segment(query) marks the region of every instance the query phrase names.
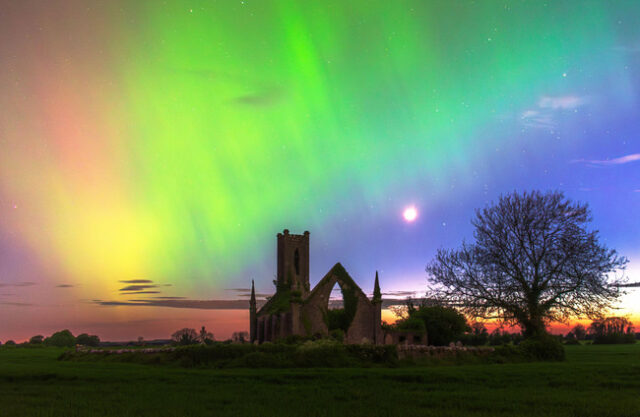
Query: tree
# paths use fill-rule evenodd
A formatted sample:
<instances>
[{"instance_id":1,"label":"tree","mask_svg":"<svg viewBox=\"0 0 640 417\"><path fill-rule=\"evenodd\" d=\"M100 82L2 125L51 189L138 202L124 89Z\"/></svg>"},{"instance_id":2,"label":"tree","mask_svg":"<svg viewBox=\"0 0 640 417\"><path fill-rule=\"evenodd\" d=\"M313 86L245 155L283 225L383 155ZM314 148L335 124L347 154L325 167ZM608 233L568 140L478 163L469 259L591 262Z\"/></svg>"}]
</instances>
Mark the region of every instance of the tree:
<instances>
[{"instance_id":1,"label":"tree","mask_svg":"<svg viewBox=\"0 0 640 417\"><path fill-rule=\"evenodd\" d=\"M463 243L459 250L440 249L426 269L430 280L430 296L457 307L470 317L500 320L505 323L520 325L526 338L546 334L546 323L552 321L566 322L569 318L583 316L598 318L621 296L621 278L609 279L609 275L625 268L627 260L599 243L597 232L587 230L586 225L591 219L587 205L568 201L561 192L533 192L520 194L515 192L500 197L498 203L477 211L473 221L475 243Z\"/></svg>"},{"instance_id":2,"label":"tree","mask_svg":"<svg viewBox=\"0 0 640 417\"><path fill-rule=\"evenodd\" d=\"M198 343L198 334L195 329L188 328L184 328L179 330L172 334L172 340L176 343L182 345L189 345Z\"/></svg>"},{"instance_id":3,"label":"tree","mask_svg":"<svg viewBox=\"0 0 640 417\"><path fill-rule=\"evenodd\" d=\"M423 303L417 307L411 301L407 301L407 318L397 321L397 328L401 330L426 331L429 344L434 345L447 345L451 342L457 341L469 328L463 315L453 308L437 305L430 305Z\"/></svg>"},{"instance_id":4,"label":"tree","mask_svg":"<svg viewBox=\"0 0 640 417\"><path fill-rule=\"evenodd\" d=\"M214 341L214 337L213 333L208 332L203 325L199 333L198 338L199 341L204 344L210 344Z\"/></svg>"},{"instance_id":5,"label":"tree","mask_svg":"<svg viewBox=\"0 0 640 417\"><path fill-rule=\"evenodd\" d=\"M232 335L232 341L235 343L244 343L249 341L249 336L248 332L244 331L237 331L239 332L234 332Z\"/></svg>"},{"instance_id":6,"label":"tree","mask_svg":"<svg viewBox=\"0 0 640 417\"><path fill-rule=\"evenodd\" d=\"M99 337L95 335L91 335L84 333L79 335L78 335L76 339L76 344L87 346L95 347L99 346L100 341Z\"/></svg>"},{"instance_id":7,"label":"tree","mask_svg":"<svg viewBox=\"0 0 640 417\"><path fill-rule=\"evenodd\" d=\"M636 339L635 334L634 327L628 319L624 317L609 317L602 319L593 321L590 326L589 330L593 337L593 344L607 344L630 343L635 343Z\"/></svg>"},{"instance_id":8,"label":"tree","mask_svg":"<svg viewBox=\"0 0 640 417\"><path fill-rule=\"evenodd\" d=\"M577 340L583 340L586 338L587 332L586 328L581 324L576 324L571 331Z\"/></svg>"},{"instance_id":9,"label":"tree","mask_svg":"<svg viewBox=\"0 0 640 417\"><path fill-rule=\"evenodd\" d=\"M73 335L69 330L66 329L55 333L52 336L48 337L44 340L44 344L48 346L65 347L72 347L76 344L76 339Z\"/></svg>"},{"instance_id":10,"label":"tree","mask_svg":"<svg viewBox=\"0 0 640 417\"><path fill-rule=\"evenodd\" d=\"M5 342L5 346L14 346L16 345L15 341L11 340L9 340Z\"/></svg>"},{"instance_id":11,"label":"tree","mask_svg":"<svg viewBox=\"0 0 640 417\"><path fill-rule=\"evenodd\" d=\"M44 340L44 336L40 335L35 335L37 336L32 336L29 341L30 344L42 344Z\"/></svg>"}]
</instances>

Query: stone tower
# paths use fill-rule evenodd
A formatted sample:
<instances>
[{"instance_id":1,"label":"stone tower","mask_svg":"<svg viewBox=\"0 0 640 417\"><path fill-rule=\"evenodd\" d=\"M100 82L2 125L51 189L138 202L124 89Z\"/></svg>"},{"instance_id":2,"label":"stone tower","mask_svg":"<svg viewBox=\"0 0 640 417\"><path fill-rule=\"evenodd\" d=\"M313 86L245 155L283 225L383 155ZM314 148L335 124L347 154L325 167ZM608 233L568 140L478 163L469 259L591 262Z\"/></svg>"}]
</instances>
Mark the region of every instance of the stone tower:
<instances>
[{"instance_id":1,"label":"stone tower","mask_svg":"<svg viewBox=\"0 0 640 417\"><path fill-rule=\"evenodd\" d=\"M290 286L293 291L300 291L303 296L309 292L309 232L306 231L301 235L290 234L288 229L284 229L283 233L278 233L277 238L277 284L278 288L284 288Z\"/></svg>"}]
</instances>

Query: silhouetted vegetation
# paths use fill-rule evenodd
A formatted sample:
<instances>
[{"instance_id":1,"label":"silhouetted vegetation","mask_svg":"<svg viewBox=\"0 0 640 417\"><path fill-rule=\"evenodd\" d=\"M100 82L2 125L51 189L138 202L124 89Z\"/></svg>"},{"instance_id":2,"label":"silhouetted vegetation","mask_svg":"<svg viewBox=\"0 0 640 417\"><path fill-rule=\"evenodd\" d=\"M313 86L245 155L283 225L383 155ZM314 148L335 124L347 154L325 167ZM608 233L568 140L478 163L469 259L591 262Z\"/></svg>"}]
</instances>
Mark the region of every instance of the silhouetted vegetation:
<instances>
[{"instance_id":1,"label":"silhouetted vegetation","mask_svg":"<svg viewBox=\"0 0 640 417\"><path fill-rule=\"evenodd\" d=\"M36 336L31 337L29 341L30 344L42 344L44 340L44 336L40 335L36 335Z\"/></svg>"},{"instance_id":2,"label":"silhouetted vegetation","mask_svg":"<svg viewBox=\"0 0 640 417\"><path fill-rule=\"evenodd\" d=\"M611 344L636 343L636 335L633 326L629 320L623 317L609 317L599 320L594 320L589 327L589 331L592 335L594 344Z\"/></svg>"},{"instance_id":3,"label":"silhouetted vegetation","mask_svg":"<svg viewBox=\"0 0 640 417\"><path fill-rule=\"evenodd\" d=\"M100 341L99 337L95 335L91 335L85 333L78 335L76 338L76 344L86 346L96 347L99 346Z\"/></svg>"},{"instance_id":4,"label":"silhouetted vegetation","mask_svg":"<svg viewBox=\"0 0 640 417\"><path fill-rule=\"evenodd\" d=\"M575 316L597 317L617 300L622 291L617 285L620 281L609 281L608 276L623 267L628 261L600 243L597 232L587 230L586 226L591 219L587 204L570 202L561 192L536 193L513 193L501 197L497 204L477 211L473 220L475 243L465 243L457 250L439 250L435 258L426 268L432 285L429 296L460 308L469 317L501 320L509 324L519 324L527 338L546 334L545 321L563 321Z\"/></svg>"},{"instance_id":5,"label":"silhouetted vegetation","mask_svg":"<svg viewBox=\"0 0 640 417\"><path fill-rule=\"evenodd\" d=\"M437 305L430 305L424 304L417 306L409 299L406 305L406 317L401 319L396 322L396 326L398 330L425 331L426 329L429 344L437 346L444 346L461 339L465 333L470 329L464 316L454 308Z\"/></svg>"},{"instance_id":6,"label":"silhouetted vegetation","mask_svg":"<svg viewBox=\"0 0 640 417\"><path fill-rule=\"evenodd\" d=\"M189 328L183 328L173 333L171 337L173 342L179 345L190 345L199 343L198 337L199 336L195 329Z\"/></svg>"},{"instance_id":7,"label":"silhouetted vegetation","mask_svg":"<svg viewBox=\"0 0 640 417\"><path fill-rule=\"evenodd\" d=\"M73 335L69 330L66 329L61 331L53 333L51 336L44 339L44 344L48 346L63 347L73 347L76 343L76 339Z\"/></svg>"}]
</instances>

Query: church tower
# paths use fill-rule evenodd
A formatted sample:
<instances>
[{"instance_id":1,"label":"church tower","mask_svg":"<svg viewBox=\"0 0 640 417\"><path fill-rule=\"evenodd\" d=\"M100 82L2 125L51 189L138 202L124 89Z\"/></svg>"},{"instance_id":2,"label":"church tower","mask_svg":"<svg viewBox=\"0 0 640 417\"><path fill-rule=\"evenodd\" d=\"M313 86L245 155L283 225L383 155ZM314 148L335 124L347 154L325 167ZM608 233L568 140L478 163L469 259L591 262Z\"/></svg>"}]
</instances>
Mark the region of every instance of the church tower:
<instances>
[{"instance_id":1,"label":"church tower","mask_svg":"<svg viewBox=\"0 0 640 417\"><path fill-rule=\"evenodd\" d=\"M290 288L295 291L300 291L302 296L306 295L309 291L309 233L307 230L301 235L290 234L288 229L284 229L283 233L278 233L277 238L277 284L278 288L284 288L290 285Z\"/></svg>"}]
</instances>

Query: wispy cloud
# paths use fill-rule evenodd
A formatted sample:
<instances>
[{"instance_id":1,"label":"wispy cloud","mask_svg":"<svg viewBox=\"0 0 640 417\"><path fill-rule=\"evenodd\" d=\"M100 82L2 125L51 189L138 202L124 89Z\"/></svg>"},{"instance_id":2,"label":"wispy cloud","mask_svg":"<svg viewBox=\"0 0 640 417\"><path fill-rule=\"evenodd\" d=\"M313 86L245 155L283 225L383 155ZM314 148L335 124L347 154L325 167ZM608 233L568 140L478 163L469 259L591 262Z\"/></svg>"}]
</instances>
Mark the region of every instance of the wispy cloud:
<instances>
[{"instance_id":1,"label":"wispy cloud","mask_svg":"<svg viewBox=\"0 0 640 417\"><path fill-rule=\"evenodd\" d=\"M140 291L152 288L156 288L159 286L157 285L129 285L119 289L120 293L121 292Z\"/></svg>"},{"instance_id":2,"label":"wispy cloud","mask_svg":"<svg viewBox=\"0 0 640 417\"><path fill-rule=\"evenodd\" d=\"M612 48L614 51L628 53L636 53L640 52L640 45L618 45L620 46L615 46Z\"/></svg>"},{"instance_id":3,"label":"wispy cloud","mask_svg":"<svg viewBox=\"0 0 640 417\"><path fill-rule=\"evenodd\" d=\"M57 287L55 288L71 288L75 286L71 284L60 284L55 286Z\"/></svg>"},{"instance_id":4,"label":"wispy cloud","mask_svg":"<svg viewBox=\"0 0 640 417\"><path fill-rule=\"evenodd\" d=\"M538 106L542 109L565 110L572 110L577 108L587 103L586 97L577 96L571 95L565 96L542 96L538 102Z\"/></svg>"},{"instance_id":5,"label":"wispy cloud","mask_svg":"<svg viewBox=\"0 0 640 417\"><path fill-rule=\"evenodd\" d=\"M240 309L249 309L248 300L204 300L182 299L153 299L151 300L112 301L96 300L91 300L96 304L103 306L142 306L178 308L189 309L231 310ZM258 305L265 304L261 300Z\"/></svg>"},{"instance_id":6,"label":"wispy cloud","mask_svg":"<svg viewBox=\"0 0 640 417\"><path fill-rule=\"evenodd\" d=\"M35 282L17 282L15 283L0 283L0 288L13 287L25 287L37 285L36 284Z\"/></svg>"},{"instance_id":7,"label":"wispy cloud","mask_svg":"<svg viewBox=\"0 0 640 417\"><path fill-rule=\"evenodd\" d=\"M601 160L595 159L581 159L570 161L573 163L583 163L588 165L597 166L603 166L622 165L638 161L640 161L640 153L635 153L622 156L617 158Z\"/></svg>"},{"instance_id":8,"label":"wispy cloud","mask_svg":"<svg viewBox=\"0 0 640 417\"><path fill-rule=\"evenodd\" d=\"M152 280L144 279L133 279L131 280L122 280L118 281L121 283L134 284L149 284L154 282Z\"/></svg>"},{"instance_id":9,"label":"wispy cloud","mask_svg":"<svg viewBox=\"0 0 640 417\"><path fill-rule=\"evenodd\" d=\"M620 284L616 286L620 287L624 287L626 288L639 287L640 289L640 282L631 282L633 283Z\"/></svg>"},{"instance_id":10,"label":"wispy cloud","mask_svg":"<svg viewBox=\"0 0 640 417\"><path fill-rule=\"evenodd\" d=\"M580 107L588 103L588 98L584 96L568 95L562 96L541 96L535 107L524 110L520 115L520 122L527 127L536 128L546 128L551 129L557 126L557 113L563 111L577 110Z\"/></svg>"}]
</instances>

